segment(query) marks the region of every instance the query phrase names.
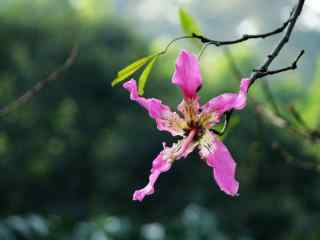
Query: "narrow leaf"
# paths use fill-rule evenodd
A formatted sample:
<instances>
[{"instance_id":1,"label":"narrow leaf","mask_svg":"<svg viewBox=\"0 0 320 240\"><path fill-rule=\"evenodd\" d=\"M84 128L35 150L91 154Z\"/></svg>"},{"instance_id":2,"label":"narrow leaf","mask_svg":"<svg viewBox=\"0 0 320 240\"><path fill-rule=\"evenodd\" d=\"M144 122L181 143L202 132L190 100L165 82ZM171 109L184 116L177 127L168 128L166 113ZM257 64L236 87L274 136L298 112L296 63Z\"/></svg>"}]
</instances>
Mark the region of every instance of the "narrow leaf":
<instances>
[{"instance_id":1,"label":"narrow leaf","mask_svg":"<svg viewBox=\"0 0 320 240\"><path fill-rule=\"evenodd\" d=\"M122 69L117 73L117 77L112 81L112 86L114 86L124 80L129 77L142 67L156 55L150 55L137 60L129 65Z\"/></svg>"},{"instance_id":2,"label":"narrow leaf","mask_svg":"<svg viewBox=\"0 0 320 240\"><path fill-rule=\"evenodd\" d=\"M134 62L130 64L126 67L122 69L118 72L118 76L120 76L126 74L128 72L129 72L134 69L142 67L143 65L147 63L150 59L154 57L154 55L151 55L147 56L137 60Z\"/></svg>"},{"instance_id":3,"label":"narrow leaf","mask_svg":"<svg viewBox=\"0 0 320 240\"><path fill-rule=\"evenodd\" d=\"M143 95L144 91L144 89L146 82L155 62L158 58L158 56L157 56L153 58L148 64L145 68L141 75L140 76L139 81L138 92L139 90L139 95Z\"/></svg>"},{"instance_id":4,"label":"narrow leaf","mask_svg":"<svg viewBox=\"0 0 320 240\"><path fill-rule=\"evenodd\" d=\"M126 79L135 73L138 69L142 67L143 66L140 66L136 68L131 70L132 71L129 71L124 74L120 75L118 73L118 75L114 80L113 78L112 84L111 82L112 87Z\"/></svg>"},{"instance_id":5,"label":"narrow leaf","mask_svg":"<svg viewBox=\"0 0 320 240\"><path fill-rule=\"evenodd\" d=\"M198 23L196 21L185 9L180 8L179 12L180 24L181 27L185 34L189 35L193 35L191 34L194 33L201 35L202 34Z\"/></svg>"}]
</instances>

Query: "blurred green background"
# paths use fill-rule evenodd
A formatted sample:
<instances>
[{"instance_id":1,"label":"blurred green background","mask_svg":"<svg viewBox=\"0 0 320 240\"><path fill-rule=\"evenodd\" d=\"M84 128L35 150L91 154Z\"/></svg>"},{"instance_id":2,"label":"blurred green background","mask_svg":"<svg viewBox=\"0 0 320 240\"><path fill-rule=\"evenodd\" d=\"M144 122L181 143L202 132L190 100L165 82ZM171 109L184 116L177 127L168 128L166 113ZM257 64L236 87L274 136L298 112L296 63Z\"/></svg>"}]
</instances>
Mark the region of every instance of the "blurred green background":
<instances>
[{"instance_id":1,"label":"blurred green background","mask_svg":"<svg viewBox=\"0 0 320 240\"><path fill-rule=\"evenodd\" d=\"M45 77L64 62L74 44L79 44L79 53L74 64L60 80L52 83L28 104L1 118L0 145L0 240L27 239L121 240L142 239L146 240L179 239L187 240L226 239L252 240L257 239L320 239L320 152L319 143L303 138L286 128L276 128L267 118L256 111L257 103L268 111L271 99L265 96L262 82L256 83L250 94L254 99L244 111L234 114L231 129L224 140L238 163L237 175L240 182L240 197L230 198L220 191L211 177L211 170L195 155L176 163L170 171L160 177L155 194L140 203L131 201L132 192L146 183L152 160L161 149L161 143L175 141L166 133L157 131L154 123L140 107L130 102L128 94L120 87L111 88L111 82L118 70L138 58L164 48L171 38L182 35L177 20L177 8L184 7L199 20L206 35L228 40L245 32L272 29L282 21L294 1L217 1L167 0L163 1L87 0L0 0L0 99L2 107L12 101ZM311 129L319 128L320 67L317 62L319 51L320 7L316 1L308 0L308 4L290 43L275 66L288 65L301 48L308 50L297 71L284 73L269 79L271 89L283 115L291 118L287 108L293 103ZM238 90L238 79L233 75L223 50L210 47L200 60L204 81L201 97L202 103L219 93ZM179 90L169 83L179 48L197 52L191 42L183 41L178 43L156 63L145 90L145 95L158 97L173 107L182 99ZM258 65L278 37L269 40L246 43L230 48L239 69L245 75ZM295 128L301 128L297 122Z\"/></svg>"}]
</instances>

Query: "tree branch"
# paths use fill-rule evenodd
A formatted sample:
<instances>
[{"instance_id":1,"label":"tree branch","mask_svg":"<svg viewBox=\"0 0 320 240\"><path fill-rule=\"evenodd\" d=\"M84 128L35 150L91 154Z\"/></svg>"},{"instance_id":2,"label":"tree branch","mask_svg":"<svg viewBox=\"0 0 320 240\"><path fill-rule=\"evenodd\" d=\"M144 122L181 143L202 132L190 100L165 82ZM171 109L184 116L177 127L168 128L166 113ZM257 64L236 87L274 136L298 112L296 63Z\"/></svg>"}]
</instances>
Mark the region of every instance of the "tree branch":
<instances>
[{"instance_id":1,"label":"tree branch","mask_svg":"<svg viewBox=\"0 0 320 240\"><path fill-rule=\"evenodd\" d=\"M74 63L77 56L78 51L78 47L75 45L71 50L69 55L64 64L53 72L45 79L35 84L32 88L28 90L21 96L1 109L0 110L0 116L3 116L13 111L17 108L23 105L28 103L34 97L39 94L39 92L45 88L51 82L60 78L62 74L68 70Z\"/></svg>"},{"instance_id":2,"label":"tree branch","mask_svg":"<svg viewBox=\"0 0 320 240\"><path fill-rule=\"evenodd\" d=\"M295 60L290 66L274 70L264 71L266 72L259 72L262 70L254 70L252 71L257 72L258 76L258 78L261 78L270 75L272 75L287 71L291 70L295 70L297 68L297 64L300 59L304 53L306 51L302 50Z\"/></svg>"},{"instance_id":3,"label":"tree branch","mask_svg":"<svg viewBox=\"0 0 320 240\"><path fill-rule=\"evenodd\" d=\"M297 20L301 14L302 10L304 6L305 0L298 0L298 4L293 8L287 21L283 23L280 27L272 31L266 33L258 34L254 35L246 34L239 38L234 40L226 41L221 41L210 39L198 34L194 33L192 35L193 38L199 39L202 43L210 45L210 44L214 45L218 47L224 45L230 45L240 43L246 41L250 39L255 39L262 38L262 39L281 33L285 31L283 36L275 47L272 51L266 58L264 62L255 70L252 73L249 79L251 79L249 89L252 85L258 79L270 75L276 74L282 72L295 69L297 68L297 63L305 51L302 50L297 58L291 66L283 68L277 70L269 71L269 68L272 62L274 61L288 41L289 41Z\"/></svg>"},{"instance_id":4,"label":"tree branch","mask_svg":"<svg viewBox=\"0 0 320 240\"><path fill-rule=\"evenodd\" d=\"M253 85L256 80L265 76L267 75L261 75L261 72L268 72L269 67L274 60L279 54L283 48L290 39L292 32L299 17L302 11L305 1L306 0L299 0L299 1L293 12L291 14L290 20L286 29L287 29L284 35L280 40L279 42L272 51L271 54L268 55L265 60L260 66L257 71L255 71L251 74L250 78L251 82L249 87Z\"/></svg>"},{"instance_id":5,"label":"tree branch","mask_svg":"<svg viewBox=\"0 0 320 240\"><path fill-rule=\"evenodd\" d=\"M214 45L218 47L224 45L229 45L236 44L252 39L259 39L259 38L263 39L280 33L284 31L289 24L290 23L294 21L294 15L295 9L293 9L290 14L289 18L287 21L283 23L283 25L272 31L260 34L245 34L240 37L240 38L232 40L226 41L224 41L214 40L195 33L192 34L192 37L199 39L202 43L207 44L205 43Z\"/></svg>"},{"instance_id":6,"label":"tree branch","mask_svg":"<svg viewBox=\"0 0 320 240\"><path fill-rule=\"evenodd\" d=\"M292 133L296 135L312 142L312 143L316 143L320 142L320 130L310 128L304 120L300 113L292 106L289 107L289 111L291 115L300 126L302 128L297 128L290 118L286 117L281 111L279 106L276 101L269 86L268 81L263 81L261 82L263 85L262 90L267 100L271 107L271 109L266 108L261 104L252 96L248 96L255 106L257 113L262 116L264 120L266 120L273 125L280 128L285 128ZM233 56L228 47L224 47L224 54L227 59L230 68L235 78L239 81L241 80L242 74L235 61ZM223 135L223 132L218 132L217 134Z\"/></svg>"},{"instance_id":7,"label":"tree branch","mask_svg":"<svg viewBox=\"0 0 320 240\"><path fill-rule=\"evenodd\" d=\"M250 83L248 91L252 85L257 79L270 75L278 73L289 70L293 68L297 68L297 64L299 60L304 53L302 50L296 59L291 66L284 68L272 71L267 70L271 64L279 54L283 48L290 39L292 32L297 21L302 11L305 1L306 0L299 0L297 6L291 11L289 19L283 24L283 26L271 32L264 34L254 35L258 37L265 36L271 36L279 32L286 30L283 36L275 47L258 69L253 71L250 77ZM244 37L238 40L222 42L228 44L234 44L243 41ZM237 74L241 74L239 70L235 67L233 67L233 72ZM215 40L212 44L219 46L224 44L216 45ZM230 56L229 61L233 66L235 62L230 62ZM231 55L227 52L226 56ZM231 112L230 115L231 116L233 112Z\"/></svg>"}]
</instances>

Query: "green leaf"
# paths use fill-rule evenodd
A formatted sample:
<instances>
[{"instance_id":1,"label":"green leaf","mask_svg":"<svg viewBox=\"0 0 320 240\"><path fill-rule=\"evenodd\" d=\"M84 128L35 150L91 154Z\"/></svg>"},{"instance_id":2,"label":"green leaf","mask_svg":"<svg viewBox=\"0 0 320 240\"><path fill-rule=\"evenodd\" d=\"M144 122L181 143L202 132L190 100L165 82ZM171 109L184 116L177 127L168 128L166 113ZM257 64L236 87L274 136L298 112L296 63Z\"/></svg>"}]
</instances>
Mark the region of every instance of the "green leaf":
<instances>
[{"instance_id":1,"label":"green leaf","mask_svg":"<svg viewBox=\"0 0 320 240\"><path fill-rule=\"evenodd\" d=\"M132 75L138 70L142 67L155 56L154 53L153 55L147 56L137 60L119 71L116 78L112 80L112 84L110 85L114 86L119 83L126 79Z\"/></svg>"},{"instance_id":2,"label":"green leaf","mask_svg":"<svg viewBox=\"0 0 320 240\"><path fill-rule=\"evenodd\" d=\"M192 33L195 33L199 35L202 35L199 25L193 17L184 9L180 8L179 12L180 24L181 27L185 34L190 35L192 35Z\"/></svg>"},{"instance_id":3,"label":"green leaf","mask_svg":"<svg viewBox=\"0 0 320 240\"><path fill-rule=\"evenodd\" d=\"M144 70L140 76L139 81L139 88L138 86L139 95L143 95L144 92L144 88L149 75L152 69L155 62L158 58L158 56L155 56L148 64L145 68Z\"/></svg>"}]
</instances>

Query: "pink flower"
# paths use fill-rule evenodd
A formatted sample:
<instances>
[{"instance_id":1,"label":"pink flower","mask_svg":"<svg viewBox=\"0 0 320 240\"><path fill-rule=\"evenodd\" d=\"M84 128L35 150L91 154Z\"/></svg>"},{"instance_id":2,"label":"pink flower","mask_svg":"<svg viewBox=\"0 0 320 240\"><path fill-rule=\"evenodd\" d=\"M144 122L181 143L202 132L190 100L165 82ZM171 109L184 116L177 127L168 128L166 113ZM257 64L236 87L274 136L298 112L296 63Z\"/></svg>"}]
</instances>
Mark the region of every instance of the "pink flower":
<instances>
[{"instance_id":1,"label":"pink flower","mask_svg":"<svg viewBox=\"0 0 320 240\"><path fill-rule=\"evenodd\" d=\"M235 177L236 171L236 164L227 148L210 129L219 122L224 113L233 109L241 110L245 108L248 88L250 81L246 79L241 80L240 91L237 93L225 93L212 99L204 105L200 107L198 92L200 90L202 83L199 64L197 58L187 51L183 50L179 55L176 62L176 68L172 78L172 83L179 86L183 93L184 97L178 108L180 114L171 111L169 107L163 104L160 100L152 98L145 98L138 95L136 81L132 79L124 84L123 87L130 92L130 96L131 100L135 101L148 111L150 117L156 121L157 128L162 131L167 131L174 136L179 136L183 137L170 147L163 143L163 149L153 161L148 183L145 187L134 192L133 196L133 200L142 201L146 195L150 195L154 193L154 189L155 183L161 173L168 171L171 167L174 161L187 157L189 153L198 148L200 156L213 171L213 176L220 189L230 196L237 196L239 187L239 184Z\"/></svg>"}]
</instances>

